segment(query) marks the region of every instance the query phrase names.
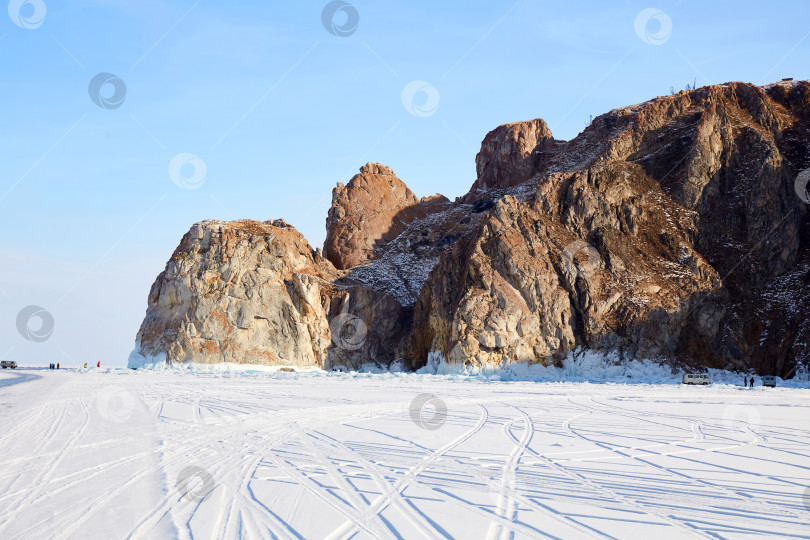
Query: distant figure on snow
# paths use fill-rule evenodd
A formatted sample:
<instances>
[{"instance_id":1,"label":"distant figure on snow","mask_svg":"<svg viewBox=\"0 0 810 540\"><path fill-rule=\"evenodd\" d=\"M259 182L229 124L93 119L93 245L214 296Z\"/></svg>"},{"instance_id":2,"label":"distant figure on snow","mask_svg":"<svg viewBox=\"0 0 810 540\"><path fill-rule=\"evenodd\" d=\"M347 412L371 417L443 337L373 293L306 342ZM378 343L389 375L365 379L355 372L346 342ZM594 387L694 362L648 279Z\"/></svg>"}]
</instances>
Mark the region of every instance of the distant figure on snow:
<instances>
[{"instance_id":1,"label":"distant figure on snow","mask_svg":"<svg viewBox=\"0 0 810 540\"><path fill-rule=\"evenodd\" d=\"M87 364L85 363L83 367L85 368L83 369L87 369Z\"/></svg>"},{"instance_id":2,"label":"distant figure on snow","mask_svg":"<svg viewBox=\"0 0 810 540\"><path fill-rule=\"evenodd\" d=\"M748 379L746 375L744 378L744 385L747 389L748 385Z\"/></svg>"},{"instance_id":3,"label":"distant figure on snow","mask_svg":"<svg viewBox=\"0 0 810 540\"><path fill-rule=\"evenodd\" d=\"M100 368L100 361L98 361L97 366L97 368Z\"/></svg>"},{"instance_id":4,"label":"distant figure on snow","mask_svg":"<svg viewBox=\"0 0 810 540\"><path fill-rule=\"evenodd\" d=\"M753 375L750 379L750 385L753 389L754 385L754 379Z\"/></svg>"},{"instance_id":5,"label":"distant figure on snow","mask_svg":"<svg viewBox=\"0 0 810 540\"><path fill-rule=\"evenodd\" d=\"M60 369L60 364L58 363L57 362L56 367L57 370Z\"/></svg>"}]
</instances>

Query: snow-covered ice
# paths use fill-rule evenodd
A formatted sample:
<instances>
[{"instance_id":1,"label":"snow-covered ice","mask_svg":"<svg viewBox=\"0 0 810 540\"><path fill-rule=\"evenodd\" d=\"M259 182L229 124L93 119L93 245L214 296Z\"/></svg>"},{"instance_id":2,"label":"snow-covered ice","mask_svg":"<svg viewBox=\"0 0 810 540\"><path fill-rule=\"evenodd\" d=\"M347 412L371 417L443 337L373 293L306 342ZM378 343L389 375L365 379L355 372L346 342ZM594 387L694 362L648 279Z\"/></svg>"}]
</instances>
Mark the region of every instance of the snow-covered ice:
<instances>
[{"instance_id":1,"label":"snow-covered ice","mask_svg":"<svg viewBox=\"0 0 810 540\"><path fill-rule=\"evenodd\" d=\"M810 538L810 392L805 388L742 388L739 383L685 388L668 379L664 384L511 381L479 376L420 374L344 374L206 370L19 370L0 373L0 538L237 538L554 538L633 537L658 539L687 537L746 538L763 535Z\"/></svg>"}]
</instances>

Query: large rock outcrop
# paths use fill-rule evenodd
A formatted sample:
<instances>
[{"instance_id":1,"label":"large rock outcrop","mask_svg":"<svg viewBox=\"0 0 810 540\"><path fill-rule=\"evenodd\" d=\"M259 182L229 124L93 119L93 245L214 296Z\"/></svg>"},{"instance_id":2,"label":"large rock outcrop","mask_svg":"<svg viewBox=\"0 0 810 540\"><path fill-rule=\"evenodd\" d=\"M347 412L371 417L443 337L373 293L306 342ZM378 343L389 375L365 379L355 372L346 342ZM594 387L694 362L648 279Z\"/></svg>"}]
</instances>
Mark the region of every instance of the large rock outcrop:
<instances>
[{"instance_id":1,"label":"large rock outcrop","mask_svg":"<svg viewBox=\"0 0 810 540\"><path fill-rule=\"evenodd\" d=\"M130 357L130 367L157 362L238 363L329 368L337 366L355 367L370 362L389 363L394 360L392 347L403 338L402 307L387 294L361 285L342 285L341 278L344 274L312 248L300 233L282 220L263 222L241 220L232 222L206 221L192 226L151 288L146 316L137 335L135 350ZM383 322L370 325L373 317L381 317Z\"/></svg>"},{"instance_id":2,"label":"large rock outcrop","mask_svg":"<svg viewBox=\"0 0 810 540\"><path fill-rule=\"evenodd\" d=\"M171 361L228 361L352 367L371 362L385 366L396 360L409 369L424 366L429 355L469 366L515 362L554 364L577 347L619 352L623 358L656 358L675 364L748 369L788 376L808 360L810 286L810 221L800 173L810 168L810 82L788 81L763 87L733 82L666 96L599 116L579 136L568 142L555 140L542 119L506 125L489 132L476 159L478 177L469 193L453 202L439 196L419 200L387 167L369 163L345 186L337 185L327 223L326 261L295 232L269 224L242 225L210 222L190 231L152 289L147 317L138 336L139 349L151 357L163 354ZM237 272L230 261L240 259Z\"/></svg>"},{"instance_id":3,"label":"large rock outcrop","mask_svg":"<svg viewBox=\"0 0 810 540\"><path fill-rule=\"evenodd\" d=\"M476 159L477 180L473 185L473 189L507 188L529 180L541 164L555 152L562 142L555 141L545 121L541 119L518 122L502 125L493 130L486 135Z\"/></svg>"},{"instance_id":4,"label":"large rock outcrop","mask_svg":"<svg viewBox=\"0 0 810 540\"><path fill-rule=\"evenodd\" d=\"M414 357L438 350L453 362L553 361L576 346L619 351L628 358L654 357L692 364L787 374L806 356L807 326L797 314L809 306L799 281L810 280L807 244L807 206L793 188L797 174L810 165L808 109L810 84L803 82L761 87L736 83L684 92L599 116L579 137L562 147L547 162L536 167L532 182L490 194L491 199L499 198L484 222L440 259L422 291L414 317ZM526 195L525 186L534 186L534 194Z\"/></svg>"},{"instance_id":5,"label":"large rock outcrop","mask_svg":"<svg viewBox=\"0 0 810 540\"><path fill-rule=\"evenodd\" d=\"M419 213L419 200L395 174L391 168L377 163L367 163L345 186L341 182L333 189L332 202L326 222L327 233L324 249L325 256L339 269L347 269L358 265L373 257L374 249L398 236Z\"/></svg>"}]
</instances>

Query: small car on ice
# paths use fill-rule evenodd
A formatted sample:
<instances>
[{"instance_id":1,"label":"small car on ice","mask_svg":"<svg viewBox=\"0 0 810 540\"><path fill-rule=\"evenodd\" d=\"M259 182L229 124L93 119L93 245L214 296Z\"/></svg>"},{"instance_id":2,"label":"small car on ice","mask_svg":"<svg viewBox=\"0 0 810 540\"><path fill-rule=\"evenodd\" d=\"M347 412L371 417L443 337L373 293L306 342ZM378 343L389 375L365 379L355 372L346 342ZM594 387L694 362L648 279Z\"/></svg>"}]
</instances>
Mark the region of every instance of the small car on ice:
<instances>
[{"instance_id":1,"label":"small car on ice","mask_svg":"<svg viewBox=\"0 0 810 540\"><path fill-rule=\"evenodd\" d=\"M11 361L3 360L4 361L0 361L0 366L3 369L9 368L13 369L17 368L17 365L15 361Z\"/></svg>"},{"instance_id":2,"label":"small car on ice","mask_svg":"<svg viewBox=\"0 0 810 540\"><path fill-rule=\"evenodd\" d=\"M763 376L763 386L768 387L774 388L777 384L777 380L776 376L770 375L765 375L767 376Z\"/></svg>"},{"instance_id":3,"label":"small car on ice","mask_svg":"<svg viewBox=\"0 0 810 540\"><path fill-rule=\"evenodd\" d=\"M701 385L708 385L712 383L708 374L694 373L685 373L682 378L682 384Z\"/></svg>"}]
</instances>

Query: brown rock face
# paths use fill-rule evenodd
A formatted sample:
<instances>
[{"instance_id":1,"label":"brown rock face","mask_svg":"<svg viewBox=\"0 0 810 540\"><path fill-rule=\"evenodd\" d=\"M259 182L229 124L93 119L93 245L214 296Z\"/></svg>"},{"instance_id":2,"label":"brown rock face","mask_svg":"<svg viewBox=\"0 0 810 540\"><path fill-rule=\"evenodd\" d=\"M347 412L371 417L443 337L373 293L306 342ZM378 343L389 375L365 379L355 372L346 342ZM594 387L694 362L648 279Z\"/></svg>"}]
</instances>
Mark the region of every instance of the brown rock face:
<instances>
[{"instance_id":1,"label":"brown rock face","mask_svg":"<svg viewBox=\"0 0 810 540\"><path fill-rule=\"evenodd\" d=\"M507 124L498 127L487 134L476 157L477 179L472 189L506 188L528 181L539 165L555 151L558 145L546 123L541 119Z\"/></svg>"},{"instance_id":2,"label":"brown rock face","mask_svg":"<svg viewBox=\"0 0 810 540\"><path fill-rule=\"evenodd\" d=\"M709 86L602 114L573 141L555 141L542 119L505 125L487 134L477 158L478 179L468 194L452 202L440 196L418 200L388 167L369 164L345 186L337 185L327 223L326 259L318 257L294 229L273 225L211 222L192 228L156 283L137 343L144 355L178 361L221 361L223 350L233 361L351 367L370 362L385 366L398 359L409 369L424 366L429 354L465 366L500 365L511 362L556 363L577 347L619 352L622 358L654 358L674 364L739 369L789 376L801 365L810 363L810 294L810 217L804 180L810 175L810 83L798 81L760 87L743 83Z\"/></svg>"},{"instance_id":3,"label":"brown rock face","mask_svg":"<svg viewBox=\"0 0 810 540\"><path fill-rule=\"evenodd\" d=\"M793 179L810 165L810 84L803 82L760 87L737 83L685 92L600 116L580 136L565 145L545 163L538 164L533 180L510 190L490 190L490 200L498 199L484 221L441 257L422 290L414 315L413 357L424 358L429 351L440 351L449 361L477 364L522 360L552 362L576 346L619 351L627 358L658 358L713 367L740 368L787 375L807 357L808 324L797 319L810 303L799 282L810 280L807 205L797 196Z\"/></svg>"},{"instance_id":4,"label":"brown rock face","mask_svg":"<svg viewBox=\"0 0 810 540\"><path fill-rule=\"evenodd\" d=\"M335 366L357 367L368 362L390 363L394 359L387 345L401 338L401 306L388 295L360 285L340 285L342 273L312 249L301 234L282 220L267 222L242 220L231 222L209 221L195 224L185 236L150 291L147 313L136 338L136 347L130 358L130 368L153 362L177 363L190 361L207 364L225 362L249 364L310 366L324 368ZM386 324L371 325L372 316L384 317Z\"/></svg>"},{"instance_id":5,"label":"brown rock face","mask_svg":"<svg viewBox=\"0 0 810 540\"><path fill-rule=\"evenodd\" d=\"M358 265L372 258L374 249L398 236L418 213L419 200L395 174L391 168L381 164L369 163L360 168L360 173L352 178L345 187L341 182L333 189L332 203L326 222L327 235L324 247L325 256L339 269L347 269Z\"/></svg>"}]
</instances>

